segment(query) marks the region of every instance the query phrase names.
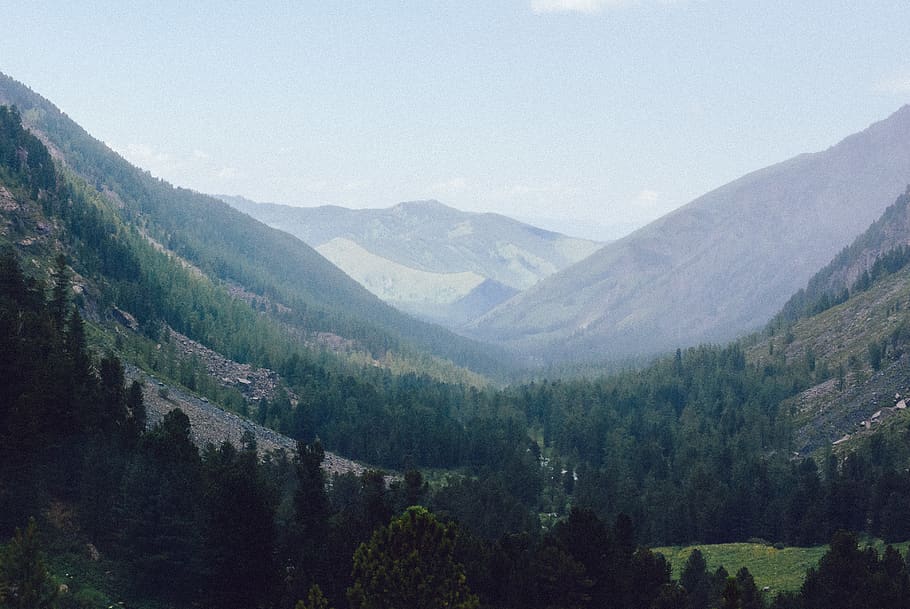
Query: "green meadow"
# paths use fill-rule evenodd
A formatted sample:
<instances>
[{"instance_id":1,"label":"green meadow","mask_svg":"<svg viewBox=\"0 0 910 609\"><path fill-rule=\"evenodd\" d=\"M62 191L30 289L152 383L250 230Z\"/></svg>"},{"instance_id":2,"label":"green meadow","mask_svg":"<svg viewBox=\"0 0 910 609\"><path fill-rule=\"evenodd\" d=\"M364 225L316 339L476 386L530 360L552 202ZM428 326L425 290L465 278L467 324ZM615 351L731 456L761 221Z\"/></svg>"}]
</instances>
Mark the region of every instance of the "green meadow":
<instances>
[{"instance_id":1,"label":"green meadow","mask_svg":"<svg viewBox=\"0 0 910 609\"><path fill-rule=\"evenodd\" d=\"M674 578L678 578L683 567L693 549L698 548L702 553L711 572L722 566L733 576L744 565L751 572L759 589L768 587L772 595L779 591L797 591L801 586L807 569L816 566L827 550L827 546L803 547L786 547L778 550L775 546L758 543L731 543L725 544L657 547L651 549L657 553L663 554L672 565ZM880 540L869 540L864 543L875 548L880 554L887 545ZM893 545L906 556L909 541Z\"/></svg>"}]
</instances>

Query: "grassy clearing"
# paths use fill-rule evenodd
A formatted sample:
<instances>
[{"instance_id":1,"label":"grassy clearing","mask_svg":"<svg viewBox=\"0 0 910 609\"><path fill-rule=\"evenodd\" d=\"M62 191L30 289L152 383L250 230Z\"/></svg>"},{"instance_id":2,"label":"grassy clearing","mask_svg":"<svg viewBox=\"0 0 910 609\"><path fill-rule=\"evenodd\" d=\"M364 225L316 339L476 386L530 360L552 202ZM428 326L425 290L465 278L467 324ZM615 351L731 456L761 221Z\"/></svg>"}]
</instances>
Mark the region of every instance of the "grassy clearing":
<instances>
[{"instance_id":1,"label":"grassy clearing","mask_svg":"<svg viewBox=\"0 0 910 609\"><path fill-rule=\"evenodd\" d=\"M658 552L664 555L673 567L673 577L678 578L681 570L693 549L700 549L711 572L721 565L733 576L742 566L747 567L759 588L769 587L772 594L779 591L797 591L802 584L807 568L816 566L827 550L827 546L775 548L769 545L754 543L732 543L726 544L687 546L673 546L652 548L653 552ZM868 540L865 544L876 548L881 554L886 544L879 540ZM894 544L905 555L910 542Z\"/></svg>"}]
</instances>

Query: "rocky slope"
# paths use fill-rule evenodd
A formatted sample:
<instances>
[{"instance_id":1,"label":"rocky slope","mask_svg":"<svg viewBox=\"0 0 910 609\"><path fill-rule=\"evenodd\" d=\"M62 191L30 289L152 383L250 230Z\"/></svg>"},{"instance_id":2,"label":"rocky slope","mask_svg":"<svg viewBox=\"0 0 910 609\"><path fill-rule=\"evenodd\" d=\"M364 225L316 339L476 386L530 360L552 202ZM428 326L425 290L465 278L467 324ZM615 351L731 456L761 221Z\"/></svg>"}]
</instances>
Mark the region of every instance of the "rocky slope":
<instances>
[{"instance_id":1,"label":"rocky slope","mask_svg":"<svg viewBox=\"0 0 910 609\"><path fill-rule=\"evenodd\" d=\"M128 371L128 377L140 380L143 386L143 395L147 410L149 427L156 425L167 412L179 408L186 413L190 421L193 440L201 448L210 443L217 446L226 440L239 448L242 444L243 435L248 431L255 439L260 456L284 450L291 458L296 451L296 442L292 439L223 409L205 399L190 394L176 387L166 385L154 377L141 374L137 369L131 367ZM327 451L322 467L329 475L349 473L361 475L367 468L363 465Z\"/></svg>"},{"instance_id":2,"label":"rocky slope","mask_svg":"<svg viewBox=\"0 0 910 609\"><path fill-rule=\"evenodd\" d=\"M822 312L783 326L775 324L754 340L746 352L748 360L759 365L775 366L785 361L798 365L810 362L818 382L782 406L790 412L797 424L793 448L804 455L827 446L849 447L850 442L875 432L887 419L907 416L905 404L898 406L910 393L910 265L878 279L866 290L855 293L847 300Z\"/></svg>"}]
</instances>

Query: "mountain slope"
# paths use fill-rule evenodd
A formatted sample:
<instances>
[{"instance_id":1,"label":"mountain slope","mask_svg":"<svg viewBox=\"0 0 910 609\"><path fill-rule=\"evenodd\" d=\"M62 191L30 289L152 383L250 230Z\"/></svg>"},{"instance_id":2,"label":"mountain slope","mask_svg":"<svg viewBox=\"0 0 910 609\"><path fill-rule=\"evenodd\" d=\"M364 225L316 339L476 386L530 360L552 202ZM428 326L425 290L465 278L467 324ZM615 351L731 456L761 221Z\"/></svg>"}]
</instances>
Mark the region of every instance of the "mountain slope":
<instances>
[{"instance_id":1,"label":"mountain slope","mask_svg":"<svg viewBox=\"0 0 910 609\"><path fill-rule=\"evenodd\" d=\"M750 174L705 195L623 239L606 246L584 261L560 272L494 309L471 328L473 334L549 357L617 357L652 353L701 342L724 340L765 323L797 289L849 241L875 220L910 180L910 106L905 106L892 116L822 152L806 154Z\"/></svg>"},{"instance_id":2,"label":"mountain slope","mask_svg":"<svg viewBox=\"0 0 910 609\"><path fill-rule=\"evenodd\" d=\"M380 301L300 240L261 224L216 199L170 185L134 167L83 130L49 102L11 78L0 74L0 103L18 106L24 123L37 133L62 163L100 191L113 203L123 221L139 230L141 234L217 282L238 287L244 293L267 299L284 312L282 321L307 334L327 332L357 341L376 356L391 351L430 354L489 371L499 366L486 348L455 336L441 328L412 319ZM205 343L207 337L192 336Z\"/></svg>"},{"instance_id":3,"label":"mountain slope","mask_svg":"<svg viewBox=\"0 0 910 609\"><path fill-rule=\"evenodd\" d=\"M256 203L243 198L222 196L223 200L269 225L293 234L312 246L347 273L383 299L405 310L454 325L480 315L499 302L490 300L493 293L487 285L483 296L470 294L487 279L503 287L494 293L504 298L533 285L542 279L596 251L601 244L540 229L497 214L482 214L462 212L435 201L418 201L402 203L391 208L354 210L333 206L306 208Z\"/></svg>"}]
</instances>

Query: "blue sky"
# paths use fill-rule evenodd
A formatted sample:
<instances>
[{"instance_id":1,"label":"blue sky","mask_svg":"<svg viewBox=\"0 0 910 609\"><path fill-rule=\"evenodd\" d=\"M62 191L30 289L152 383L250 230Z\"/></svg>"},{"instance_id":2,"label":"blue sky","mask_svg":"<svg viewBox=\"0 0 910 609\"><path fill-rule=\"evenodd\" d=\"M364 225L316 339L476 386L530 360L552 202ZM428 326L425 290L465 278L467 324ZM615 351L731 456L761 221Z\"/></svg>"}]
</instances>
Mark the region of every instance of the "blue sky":
<instances>
[{"instance_id":1,"label":"blue sky","mask_svg":"<svg viewBox=\"0 0 910 609\"><path fill-rule=\"evenodd\" d=\"M509 0L478 2L120 2L4 3L4 34L0 38L0 69L47 97L89 131L140 166L173 183L206 192L244 195L257 200L309 205L330 203L354 207L384 207L406 200L432 198L469 211L494 211L586 236L612 238L745 173L801 153L823 149L910 103L910 3L906 1L842 2L679 0Z\"/></svg>"}]
</instances>

